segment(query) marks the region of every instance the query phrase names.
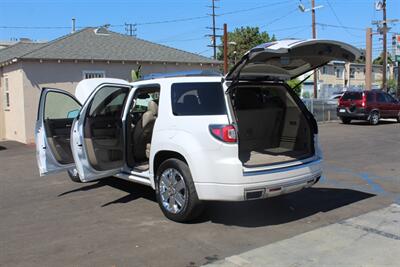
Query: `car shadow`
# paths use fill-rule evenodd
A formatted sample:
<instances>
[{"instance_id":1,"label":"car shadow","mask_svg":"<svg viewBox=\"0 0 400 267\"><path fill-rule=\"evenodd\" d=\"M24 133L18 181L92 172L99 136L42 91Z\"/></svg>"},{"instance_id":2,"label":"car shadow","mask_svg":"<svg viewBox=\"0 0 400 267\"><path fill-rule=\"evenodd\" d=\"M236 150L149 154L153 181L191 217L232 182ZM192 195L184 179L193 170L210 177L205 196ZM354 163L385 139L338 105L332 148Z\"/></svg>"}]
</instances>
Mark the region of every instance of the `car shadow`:
<instances>
[{"instance_id":1,"label":"car shadow","mask_svg":"<svg viewBox=\"0 0 400 267\"><path fill-rule=\"evenodd\" d=\"M395 120L380 120L378 124L379 125L372 125L367 121L353 121L349 124L351 125L364 126L368 126L375 127L381 125L386 125L395 124L399 123Z\"/></svg>"},{"instance_id":2,"label":"car shadow","mask_svg":"<svg viewBox=\"0 0 400 267\"><path fill-rule=\"evenodd\" d=\"M85 191L94 190L101 187L108 186L112 187L119 190L126 192L128 195L112 201L106 203L101 206L103 207L108 206L112 204L123 203L127 203L135 200L140 198L144 198L156 202L156 197L153 189L147 186L120 179L112 177L108 177L89 184L84 184L84 186L68 191L62 193L58 195L59 197L71 194L76 192L80 192Z\"/></svg>"},{"instance_id":3,"label":"car shadow","mask_svg":"<svg viewBox=\"0 0 400 267\"><path fill-rule=\"evenodd\" d=\"M350 189L312 187L298 192L277 197L266 199L243 202L210 202L203 215L197 220L191 223L199 223L209 221L220 224L247 227L259 227L269 225L278 225L302 219L321 212L327 212L375 196L374 194L367 193Z\"/></svg>"},{"instance_id":4,"label":"car shadow","mask_svg":"<svg viewBox=\"0 0 400 267\"><path fill-rule=\"evenodd\" d=\"M350 189L332 188L312 187L295 193L267 199L257 200L242 202L224 202L210 201L205 203L206 207L202 215L197 219L189 223L196 224L208 222L219 224L240 226L243 227L258 227L270 225L278 225L306 218L318 213L331 211L374 196L374 194L367 193ZM137 184L124 180L111 177L60 194L59 196L64 196L76 192L92 190L105 186L109 186L129 194L122 197L103 204L102 207L120 203L128 203L143 198L157 203L153 188L146 186Z\"/></svg>"}]
</instances>

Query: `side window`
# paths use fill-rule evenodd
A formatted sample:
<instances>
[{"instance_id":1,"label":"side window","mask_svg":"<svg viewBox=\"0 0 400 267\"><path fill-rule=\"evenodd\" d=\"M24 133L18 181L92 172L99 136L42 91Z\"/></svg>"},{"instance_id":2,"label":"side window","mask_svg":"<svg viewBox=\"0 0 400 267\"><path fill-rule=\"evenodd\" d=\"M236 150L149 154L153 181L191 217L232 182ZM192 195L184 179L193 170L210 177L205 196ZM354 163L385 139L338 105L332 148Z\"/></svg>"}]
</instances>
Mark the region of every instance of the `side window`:
<instances>
[{"instance_id":1,"label":"side window","mask_svg":"<svg viewBox=\"0 0 400 267\"><path fill-rule=\"evenodd\" d=\"M76 117L79 113L81 107L79 103L74 100L73 98L66 94L58 92L47 92L46 96L44 112L44 119L64 119L69 118L71 119Z\"/></svg>"},{"instance_id":2,"label":"side window","mask_svg":"<svg viewBox=\"0 0 400 267\"><path fill-rule=\"evenodd\" d=\"M222 87L220 83L174 83L171 88L171 92L172 110L174 115L179 116L208 115L221 115L226 114L226 106Z\"/></svg>"},{"instance_id":3,"label":"side window","mask_svg":"<svg viewBox=\"0 0 400 267\"><path fill-rule=\"evenodd\" d=\"M102 78L106 77L105 76L105 71L84 71L82 72L83 74L83 79Z\"/></svg>"},{"instance_id":4,"label":"side window","mask_svg":"<svg viewBox=\"0 0 400 267\"><path fill-rule=\"evenodd\" d=\"M10 108L10 99L9 86L9 82L8 77L5 77L4 80L4 109L7 110Z\"/></svg>"},{"instance_id":5,"label":"side window","mask_svg":"<svg viewBox=\"0 0 400 267\"><path fill-rule=\"evenodd\" d=\"M386 99L384 95L385 94L379 93L376 94L377 102L380 102L385 103L386 101Z\"/></svg>"},{"instance_id":6,"label":"side window","mask_svg":"<svg viewBox=\"0 0 400 267\"><path fill-rule=\"evenodd\" d=\"M391 103L395 102L395 99L390 95L386 93L384 94L386 101L386 102Z\"/></svg>"},{"instance_id":7,"label":"side window","mask_svg":"<svg viewBox=\"0 0 400 267\"><path fill-rule=\"evenodd\" d=\"M159 91L155 91L157 92L149 92L151 93L143 92L139 92L139 94L135 96L135 105L132 109L131 112L136 112L140 113L145 112L147 111L148 107L150 101L153 101L157 103L159 102Z\"/></svg>"},{"instance_id":8,"label":"side window","mask_svg":"<svg viewBox=\"0 0 400 267\"><path fill-rule=\"evenodd\" d=\"M367 102L373 102L374 100L373 94L371 93L366 93L366 98L367 96L366 100L367 98Z\"/></svg>"},{"instance_id":9,"label":"side window","mask_svg":"<svg viewBox=\"0 0 400 267\"><path fill-rule=\"evenodd\" d=\"M89 112L89 117L100 117L98 116L107 117L119 117L121 116L124 104L130 88L124 87L105 86L98 91L94 97L91 104Z\"/></svg>"}]
</instances>

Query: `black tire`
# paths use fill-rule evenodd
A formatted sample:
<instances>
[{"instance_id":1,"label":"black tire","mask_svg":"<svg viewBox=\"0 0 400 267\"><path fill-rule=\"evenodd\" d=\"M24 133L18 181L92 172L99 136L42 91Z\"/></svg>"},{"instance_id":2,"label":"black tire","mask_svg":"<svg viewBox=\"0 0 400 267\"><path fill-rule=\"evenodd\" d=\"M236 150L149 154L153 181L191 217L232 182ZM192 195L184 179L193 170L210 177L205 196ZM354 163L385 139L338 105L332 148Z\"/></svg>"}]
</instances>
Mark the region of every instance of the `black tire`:
<instances>
[{"instance_id":1,"label":"black tire","mask_svg":"<svg viewBox=\"0 0 400 267\"><path fill-rule=\"evenodd\" d=\"M350 118L342 117L340 118L343 124L350 124L351 123L351 119Z\"/></svg>"},{"instance_id":2,"label":"black tire","mask_svg":"<svg viewBox=\"0 0 400 267\"><path fill-rule=\"evenodd\" d=\"M73 170L68 170L67 172L70 179L74 182L78 183L82 183L82 181L80 179L79 174L76 169L71 169Z\"/></svg>"},{"instance_id":3,"label":"black tire","mask_svg":"<svg viewBox=\"0 0 400 267\"><path fill-rule=\"evenodd\" d=\"M379 123L380 115L378 111L372 111L369 117L369 123L372 125L377 125Z\"/></svg>"},{"instance_id":4,"label":"black tire","mask_svg":"<svg viewBox=\"0 0 400 267\"><path fill-rule=\"evenodd\" d=\"M400 111L397 117L397 122L400 123Z\"/></svg>"},{"instance_id":5,"label":"black tire","mask_svg":"<svg viewBox=\"0 0 400 267\"><path fill-rule=\"evenodd\" d=\"M190 170L187 164L183 161L179 159L172 158L168 159L161 163L156 172L156 194L157 200L162 211L167 218L174 221L179 222L187 222L192 220L199 216L203 210L203 204L198 198L194 183L191 174ZM165 172L170 169L174 169L179 173L178 179L183 178L184 182L185 201L180 210L175 213L171 212L164 206L161 194L162 188L161 176Z\"/></svg>"}]
</instances>

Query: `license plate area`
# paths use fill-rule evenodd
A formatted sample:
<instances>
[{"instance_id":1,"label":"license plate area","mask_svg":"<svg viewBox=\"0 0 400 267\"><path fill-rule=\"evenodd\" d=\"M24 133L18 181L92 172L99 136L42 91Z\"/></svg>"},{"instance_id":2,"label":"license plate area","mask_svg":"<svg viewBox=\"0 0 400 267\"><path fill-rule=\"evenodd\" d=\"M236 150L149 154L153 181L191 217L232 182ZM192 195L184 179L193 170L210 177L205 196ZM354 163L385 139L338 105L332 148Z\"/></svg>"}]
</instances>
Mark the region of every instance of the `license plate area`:
<instances>
[{"instance_id":1,"label":"license plate area","mask_svg":"<svg viewBox=\"0 0 400 267\"><path fill-rule=\"evenodd\" d=\"M339 111L341 113L346 113L346 109L342 108L340 108Z\"/></svg>"}]
</instances>

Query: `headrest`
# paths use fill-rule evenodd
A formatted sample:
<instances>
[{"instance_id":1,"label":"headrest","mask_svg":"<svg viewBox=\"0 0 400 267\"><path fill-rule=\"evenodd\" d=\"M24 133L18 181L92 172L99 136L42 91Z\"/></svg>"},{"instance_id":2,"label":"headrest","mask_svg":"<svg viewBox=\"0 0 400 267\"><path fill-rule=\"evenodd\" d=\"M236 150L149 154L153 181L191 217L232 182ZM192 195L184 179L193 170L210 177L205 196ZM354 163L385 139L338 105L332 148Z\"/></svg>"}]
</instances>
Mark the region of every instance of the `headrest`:
<instances>
[{"instance_id":1,"label":"headrest","mask_svg":"<svg viewBox=\"0 0 400 267\"><path fill-rule=\"evenodd\" d=\"M199 103L197 97L194 95L185 95L183 101L184 104L189 106L190 105L198 105Z\"/></svg>"},{"instance_id":2,"label":"headrest","mask_svg":"<svg viewBox=\"0 0 400 267\"><path fill-rule=\"evenodd\" d=\"M158 114L158 106L156 102L154 101L150 101L148 104L148 111L152 112L155 116Z\"/></svg>"}]
</instances>

